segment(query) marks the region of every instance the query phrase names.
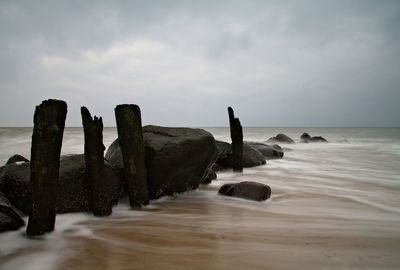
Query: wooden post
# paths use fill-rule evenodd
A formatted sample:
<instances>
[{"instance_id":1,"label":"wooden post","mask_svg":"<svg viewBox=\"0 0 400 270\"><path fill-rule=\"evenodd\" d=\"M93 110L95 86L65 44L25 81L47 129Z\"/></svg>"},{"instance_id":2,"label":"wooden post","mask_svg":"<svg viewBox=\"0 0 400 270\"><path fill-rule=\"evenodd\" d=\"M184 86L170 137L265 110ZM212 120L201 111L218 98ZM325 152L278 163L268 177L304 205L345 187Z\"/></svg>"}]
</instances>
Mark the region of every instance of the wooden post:
<instances>
[{"instance_id":1,"label":"wooden post","mask_svg":"<svg viewBox=\"0 0 400 270\"><path fill-rule=\"evenodd\" d=\"M105 175L104 154L105 148L103 144L103 125L102 118L92 117L89 111L86 107L81 107L82 123L83 123L85 143L84 148L86 170L90 195L90 206L95 216L106 216L112 214L112 204L107 192L107 179Z\"/></svg>"},{"instance_id":2,"label":"wooden post","mask_svg":"<svg viewBox=\"0 0 400 270\"><path fill-rule=\"evenodd\" d=\"M239 172L243 171L242 161L243 159L243 133L241 124L239 118L235 118L233 109L230 107L228 107L228 111L230 126L230 133L232 142L231 147L232 145L232 154L234 166L233 165L233 170Z\"/></svg>"},{"instance_id":3,"label":"wooden post","mask_svg":"<svg viewBox=\"0 0 400 270\"><path fill-rule=\"evenodd\" d=\"M145 205L149 203L148 195L147 178L145 159L145 151L142 131L141 114L139 106L130 104L122 104L124 105L119 105L115 108L115 112L119 142L119 143L123 159L125 179L131 207L140 207L141 205Z\"/></svg>"},{"instance_id":4,"label":"wooden post","mask_svg":"<svg viewBox=\"0 0 400 270\"><path fill-rule=\"evenodd\" d=\"M49 100L44 101L36 108L34 116L34 124L31 149L31 167L30 184L31 206L31 211L26 232L28 236L40 235L54 230L55 219L56 213L55 209L56 203L56 186L58 181L61 149L67 111L67 106L66 102L59 100Z\"/></svg>"}]
</instances>

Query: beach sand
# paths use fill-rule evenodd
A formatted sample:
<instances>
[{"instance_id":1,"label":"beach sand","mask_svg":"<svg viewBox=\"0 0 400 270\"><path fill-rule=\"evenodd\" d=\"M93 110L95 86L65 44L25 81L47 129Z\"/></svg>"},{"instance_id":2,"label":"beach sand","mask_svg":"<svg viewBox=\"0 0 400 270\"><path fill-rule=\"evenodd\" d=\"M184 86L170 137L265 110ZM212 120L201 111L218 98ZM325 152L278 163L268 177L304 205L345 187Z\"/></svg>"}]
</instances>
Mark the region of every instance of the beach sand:
<instances>
[{"instance_id":1,"label":"beach sand","mask_svg":"<svg viewBox=\"0 0 400 270\"><path fill-rule=\"evenodd\" d=\"M85 222L94 233L90 238L70 237L68 247L74 251L74 255L67 257L58 269L68 270L79 269L238 269L400 269L400 230L397 222L391 223L386 221L382 223L379 219L365 219L353 218L351 214L355 211L365 211L363 204L335 197L327 198L302 194L303 198L282 198L278 196L270 202L257 203L225 198L216 195L217 200L209 201L200 199L189 202L184 199L158 203L158 208L139 218L112 218L99 222ZM327 206L340 210L342 206L349 215L322 215L317 211L324 209ZM296 201L295 207L292 200Z\"/></svg>"}]
</instances>

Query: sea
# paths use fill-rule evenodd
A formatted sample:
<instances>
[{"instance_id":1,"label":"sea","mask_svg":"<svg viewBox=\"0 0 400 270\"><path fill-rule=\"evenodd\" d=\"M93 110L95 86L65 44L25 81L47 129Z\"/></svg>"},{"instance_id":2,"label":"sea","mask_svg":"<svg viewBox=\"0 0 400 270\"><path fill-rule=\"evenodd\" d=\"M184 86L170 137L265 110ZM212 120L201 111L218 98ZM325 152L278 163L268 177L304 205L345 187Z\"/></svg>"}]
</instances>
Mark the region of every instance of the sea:
<instances>
[{"instance_id":1,"label":"sea","mask_svg":"<svg viewBox=\"0 0 400 270\"><path fill-rule=\"evenodd\" d=\"M90 213L80 213L57 215L55 231L37 239L27 239L24 229L0 234L0 269L8 270L19 269L43 270L60 269L226 269L400 269L400 128L296 128L244 127L244 140L262 142L279 133L284 133L295 140L296 144L281 144L286 150L282 159L268 160L265 165L246 169L240 174L229 170L218 173L218 178L209 185L203 185L197 190L158 199L138 211L130 209L127 201L122 199L119 205L114 207L112 216L104 218L93 217ZM17 153L29 158L32 128L0 128L0 164L4 164L9 157ZM272 190L272 197L263 203L218 195L218 190L224 183L236 183L243 181L255 181L269 185ZM62 155L83 153L83 128L65 128L62 150ZM205 128L218 140L230 142L229 127ZM326 138L329 143L299 143L299 137L303 132ZM116 128L104 128L104 143L107 148L117 136Z\"/></svg>"}]
</instances>

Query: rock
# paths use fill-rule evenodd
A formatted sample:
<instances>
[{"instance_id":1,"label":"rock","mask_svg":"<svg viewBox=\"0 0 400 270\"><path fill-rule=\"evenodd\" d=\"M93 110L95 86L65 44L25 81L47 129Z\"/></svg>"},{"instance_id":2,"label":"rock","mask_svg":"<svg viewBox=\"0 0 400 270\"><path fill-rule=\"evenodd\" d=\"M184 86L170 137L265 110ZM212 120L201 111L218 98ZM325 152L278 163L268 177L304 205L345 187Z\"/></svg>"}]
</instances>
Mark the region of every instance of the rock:
<instances>
[{"instance_id":1,"label":"rock","mask_svg":"<svg viewBox=\"0 0 400 270\"><path fill-rule=\"evenodd\" d=\"M214 170L212 168L208 171L207 175L204 179L202 183L202 184L206 185L211 183L212 181L213 180L217 179L217 176Z\"/></svg>"},{"instance_id":2,"label":"rock","mask_svg":"<svg viewBox=\"0 0 400 270\"><path fill-rule=\"evenodd\" d=\"M4 195L4 194L0 192L0 232L2 232L12 230L16 230L25 225L24 221L17 212L12 206L8 200Z\"/></svg>"},{"instance_id":3,"label":"rock","mask_svg":"<svg viewBox=\"0 0 400 270\"><path fill-rule=\"evenodd\" d=\"M281 147L278 145L277 144L269 145L263 143L255 142L245 142L248 144L252 147L261 152L263 156L267 159L278 159L283 157L284 153Z\"/></svg>"},{"instance_id":4,"label":"rock","mask_svg":"<svg viewBox=\"0 0 400 270\"><path fill-rule=\"evenodd\" d=\"M283 134L279 133L281 134L278 134L274 137L269 138L267 141L267 142L272 143L291 143L289 144L295 143L294 140L287 136L288 135Z\"/></svg>"},{"instance_id":5,"label":"rock","mask_svg":"<svg viewBox=\"0 0 400 270\"><path fill-rule=\"evenodd\" d=\"M91 210L89 206L89 197L88 182L85 167L84 154L76 155L62 156L60 162L59 180L56 189L57 193L56 200L56 213L78 212L82 212ZM26 162L19 165L15 163L3 167L3 171L0 176L0 189L15 207L28 214L30 213L30 198L29 193L30 171L30 163ZM122 191L122 172L114 168L107 162L105 164L105 174L108 180L109 184L107 188L109 196L106 198L111 201L113 205L117 204Z\"/></svg>"},{"instance_id":6,"label":"rock","mask_svg":"<svg viewBox=\"0 0 400 270\"><path fill-rule=\"evenodd\" d=\"M208 132L202 129L180 128L173 128L154 126L145 126L143 129L143 137L145 145L146 164L148 175L148 187L150 199L156 199L165 195L170 195L195 189L199 186L206 177L210 168L212 167L217 158L217 149L213 136ZM106 152L105 159L115 166L122 168L123 164L120 150L118 140L115 140Z\"/></svg>"},{"instance_id":7,"label":"rock","mask_svg":"<svg viewBox=\"0 0 400 270\"><path fill-rule=\"evenodd\" d=\"M7 160L6 165L18 162L28 162L30 161L21 155L17 154L14 155Z\"/></svg>"},{"instance_id":8,"label":"rock","mask_svg":"<svg viewBox=\"0 0 400 270\"><path fill-rule=\"evenodd\" d=\"M244 142L243 147L243 167L252 167L262 165L267 163L262 153L256 149L250 146L248 143ZM234 167L234 162L232 158L231 145L230 143L219 141L215 141L218 149L218 158L216 164L220 166L225 169Z\"/></svg>"},{"instance_id":9,"label":"rock","mask_svg":"<svg viewBox=\"0 0 400 270\"><path fill-rule=\"evenodd\" d=\"M303 133L300 138L300 142L304 143L315 142L329 142L326 139L320 136L316 136L312 137L307 133Z\"/></svg>"},{"instance_id":10,"label":"rock","mask_svg":"<svg viewBox=\"0 0 400 270\"><path fill-rule=\"evenodd\" d=\"M273 158L267 157L263 155L263 153L254 147L249 145L243 147L246 154L244 163L246 168L258 166L266 164L266 160L273 159L275 158ZM215 172L222 171L233 167L230 160L229 153L224 153L222 152L219 159L216 162L212 167L212 168ZM294 151L292 149L288 148L282 148L282 152L290 151ZM224 142L220 141L216 141L218 145L220 143L227 144L228 147L229 143ZM246 145L246 142L243 143Z\"/></svg>"},{"instance_id":11,"label":"rock","mask_svg":"<svg viewBox=\"0 0 400 270\"><path fill-rule=\"evenodd\" d=\"M214 163L211 169L215 172L221 171L225 169L224 168L218 164L216 163Z\"/></svg>"},{"instance_id":12,"label":"rock","mask_svg":"<svg viewBox=\"0 0 400 270\"><path fill-rule=\"evenodd\" d=\"M9 164L2 167L2 171L0 175L0 191L7 197L11 204L20 210L27 214L30 213L30 194L29 186L30 178L30 162L26 162L21 164L15 163Z\"/></svg>"},{"instance_id":13,"label":"rock","mask_svg":"<svg viewBox=\"0 0 400 270\"><path fill-rule=\"evenodd\" d=\"M229 184L225 184L219 189L218 193L227 196L238 197L258 201L263 201L268 199L271 195L271 188L267 185L255 182L246 181L244 182Z\"/></svg>"}]
</instances>

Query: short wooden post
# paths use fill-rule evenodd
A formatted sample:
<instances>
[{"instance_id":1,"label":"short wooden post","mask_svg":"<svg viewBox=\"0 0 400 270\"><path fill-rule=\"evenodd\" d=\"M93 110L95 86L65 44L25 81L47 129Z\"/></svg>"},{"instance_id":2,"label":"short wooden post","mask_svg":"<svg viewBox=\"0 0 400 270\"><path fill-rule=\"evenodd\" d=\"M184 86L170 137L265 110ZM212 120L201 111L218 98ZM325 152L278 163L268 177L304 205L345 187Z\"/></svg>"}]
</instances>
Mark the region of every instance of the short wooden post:
<instances>
[{"instance_id":1,"label":"short wooden post","mask_svg":"<svg viewBox=\"0 0 400 270\"><path fill-rule=\"evenodd\" d=\"M105 148L103 144L103 125L102 118L92 117L89 111L86 107L81 107L81 111L84 134L84 142L85 140L84 150L86 170L90 195L90 206L95 216L106 216L112 214L112 204L107 193L107 179L105 175L104 154Z\"/></svg>"},{"instance_id":2,"label":"short wooden post","mask_svg":"<svg viewBox=\"0 0 400 270\"><path fill-rule=\"evenodd\" d=\"M243 159L243 133L241 124L239 118L235 118L233 109L230 107L228 107L228 111L230 127L230 133L232 142L231 147L232 145L232 154L234 166L233 165L233 170L239 172L243 171L242 161Z\"/></svg>"},{"instance_id":3,"label":"short wooden post","mask_svg":"<svg viewBox=\"0 0 400 270\"><path fill-rule=\"evenodd\" d=\"M131 206L134 207L140 207L141 205L145 205L149 203L147 181L147 174L145 160L145 151L142 131L141 114L139 106L130 104L122 104L124 105L119 105L115 108L115 112L119 142L119 143L123 159L125 179Z\"/></svg>"},{"instance_id":4,"label":"short wooden post","mask_svg":"<svg viewBox=\"0 0 400 270\"><path fill-rule=\"evenodd\" d=\"M49 100L44 101L36 108L34 116L34 124L31 149L31 174L30 179L31 211L26 232L28 236L40 235L54 230L56 212L55 208L56 204L56 186L58 181L61 149L67 111L67 106L66 102L59 100Z\"/></svg>"}]
</instances>

